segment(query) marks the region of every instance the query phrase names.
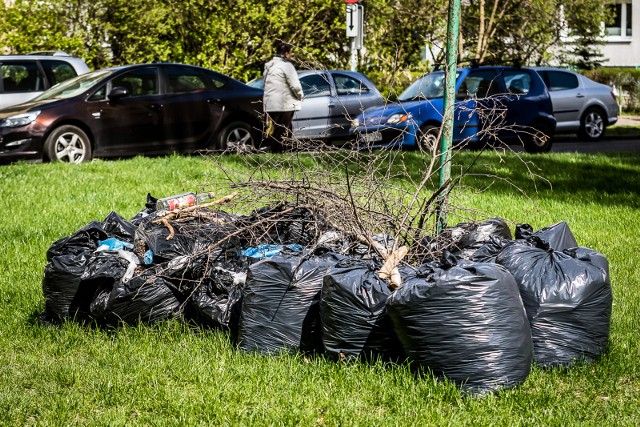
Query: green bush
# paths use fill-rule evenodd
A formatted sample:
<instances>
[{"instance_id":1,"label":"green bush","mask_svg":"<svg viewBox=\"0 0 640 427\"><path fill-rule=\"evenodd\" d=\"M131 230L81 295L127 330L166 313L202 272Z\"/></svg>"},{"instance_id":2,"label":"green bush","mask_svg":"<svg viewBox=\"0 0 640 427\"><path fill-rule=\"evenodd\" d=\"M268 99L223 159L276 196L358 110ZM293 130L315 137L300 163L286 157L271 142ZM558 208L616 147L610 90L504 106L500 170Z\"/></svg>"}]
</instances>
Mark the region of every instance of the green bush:
<instances>
[{"instance_id":1,"label":"green bush","mask_svg":"<svg viewBox=\"0 0 640 427\"><path fill-rule=\"evenodd\" d=\"M640 69L626 68L598 68L593 70L583 71L584 75L593 80L614 87L618 96L618 101L623 111L630 112L638 112L640 109Z\"/></svg>"}]
</instances>

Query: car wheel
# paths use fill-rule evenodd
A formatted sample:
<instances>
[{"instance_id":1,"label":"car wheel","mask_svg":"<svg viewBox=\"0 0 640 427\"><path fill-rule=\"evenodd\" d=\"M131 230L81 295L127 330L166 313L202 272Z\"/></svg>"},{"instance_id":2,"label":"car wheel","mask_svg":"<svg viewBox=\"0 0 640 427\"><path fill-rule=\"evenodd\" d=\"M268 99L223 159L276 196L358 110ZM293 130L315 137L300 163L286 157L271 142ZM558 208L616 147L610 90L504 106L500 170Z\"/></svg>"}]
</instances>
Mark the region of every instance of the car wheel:
<instances>
[{"instance_id":1,"label":"car wheel","mask_svg":"<svg viewBox=\"0 0 640 427\"><path fill-rule=\"evenodd\" d=\"M437 151L439 147L439 138L440 128L436 126L430 125L425 125L420 128L419 133L416 140L416 148L421 150L430 151Z\"/></svg>"},{"instance_id":2,"label":"car wheel","mask_svg":"<svg viewBox=\"0 0 640 427\"><path fill-rule=\"evenodd\" d=\"M531 131L526 133L522 138L525 151L529 153L545 153L551 151L552 143L551 133L546 126L537 126L533 126L535 127Z\"/></svg>"},{"instance_id":3,"label":"car wheel","mask_svg":"<svg viewBox=\"0 0 640 427\"><path fill-rule=\"evenodd\" d=\"M57 162L81 163L92 160L92 150L90 140L84 131L76 126L68 125L64 125L55 129L48 137L45 142L44 149L46 156L50 161Z\"/></svg>"},{"instance_id":4,"label":"car wheel","mask_svg":"<svg viewBox=\"0 0 640 427\"><path fill-rule=\"evenodd\" d=\"M580 129L578 133L579 137L587 141L598 141L603 137L605 130L605 117L601 110L594 108L589 108L584 114L581 120Z\"/></svg>"},{"instance_id":5,"label":"car wheel","mask_svg":"<svg viewBox=\"0 0 640 427\"><path fill-rule=\"evenodd\" d=\"M250 125L244 122L236 121L238 122L233 122L224 127L220 133L218 147L223 150L241 153L254 151L256 144L256 139L254 135L253 130Z\"/></svg>"}]
</instances>

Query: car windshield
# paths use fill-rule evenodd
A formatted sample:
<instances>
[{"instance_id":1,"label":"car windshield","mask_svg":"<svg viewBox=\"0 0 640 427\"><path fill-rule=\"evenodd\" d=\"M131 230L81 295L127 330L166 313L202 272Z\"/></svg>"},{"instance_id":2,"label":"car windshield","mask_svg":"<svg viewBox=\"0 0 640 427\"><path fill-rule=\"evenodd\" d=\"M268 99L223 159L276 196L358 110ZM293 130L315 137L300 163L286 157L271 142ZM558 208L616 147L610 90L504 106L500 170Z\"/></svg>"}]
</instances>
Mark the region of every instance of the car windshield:
<instances>
[{"instance_id":1,"label":"car windshield","mask_svg":"<svg viewBox=\"0 0 640 427\"><path fill-rule=\"evenodd\" d=\"M398 98L399 101L408 101L422 99L427 99L440 98L444 96L445 76L445 72L438 72L425 75L414 82L401 93ZM460 74L459 71L456 75L456 81Z\"/></svg>"},{"instance_id":2,"label":"car windshield","mask_svg":"<svg viewBox=\"0 0 640 427\"><path fill-rule=\"evenodd\" d=\"M259 77L261 78L256 78L248 82L247 83L248 86L254 87L259 89L263 89L264 83L264 82L263 78Z\"/></svg>"},{"instance_id":3,"label":"car windshield","mask_svg":"<svg viewBox=\"0 0 640 427\"><path fill-rule=\"evenodd\" d=\"M114 72L113 70L100 70L85 74L84 74L63 82L51 88L34 99L37 100L65 99L73 97L84 92L96 84L100 80Z\"/></svg>"}]
</instances>

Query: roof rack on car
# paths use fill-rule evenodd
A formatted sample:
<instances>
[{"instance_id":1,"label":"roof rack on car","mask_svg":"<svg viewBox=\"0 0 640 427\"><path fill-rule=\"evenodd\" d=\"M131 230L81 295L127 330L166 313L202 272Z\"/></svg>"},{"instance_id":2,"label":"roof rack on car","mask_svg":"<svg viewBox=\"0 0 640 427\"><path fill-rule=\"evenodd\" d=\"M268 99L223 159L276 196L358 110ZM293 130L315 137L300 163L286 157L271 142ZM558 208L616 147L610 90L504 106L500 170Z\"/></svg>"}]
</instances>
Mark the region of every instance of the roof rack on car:
<instances>
[{"instance_id":1,"label":"roof rack on car","mask_svg":"<svg viewBox=\"0 0 640 427\"><path fill-rule=\"evenodd\" d=\"M67 53L62 51L57 51L51 50L53 51L39 51L28 53L28 55L32 55L51 56L71 56Z\"/></svg>"}]
</instances>

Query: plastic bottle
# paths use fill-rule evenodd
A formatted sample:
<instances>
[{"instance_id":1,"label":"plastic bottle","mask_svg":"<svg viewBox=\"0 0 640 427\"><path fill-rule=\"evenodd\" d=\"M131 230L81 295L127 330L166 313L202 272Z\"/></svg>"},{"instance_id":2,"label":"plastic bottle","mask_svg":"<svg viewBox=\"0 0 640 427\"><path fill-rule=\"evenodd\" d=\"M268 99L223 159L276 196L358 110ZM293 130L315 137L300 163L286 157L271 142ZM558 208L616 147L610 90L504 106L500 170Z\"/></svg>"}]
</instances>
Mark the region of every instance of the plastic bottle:
<instances>
[{"instance_id":1,"label":"plastic bottle","mask_svg":"<svg viewBox=\"0 0 640 427\"><path fill-rule=\"evenodd\" d=\"M214 194L213 192L201 193L188 192L163 198L157 200L156 205L156 211L173 211L177 209L182 209L196 205L206 203L212 201Z\"/></svg>"}]
</instances>

